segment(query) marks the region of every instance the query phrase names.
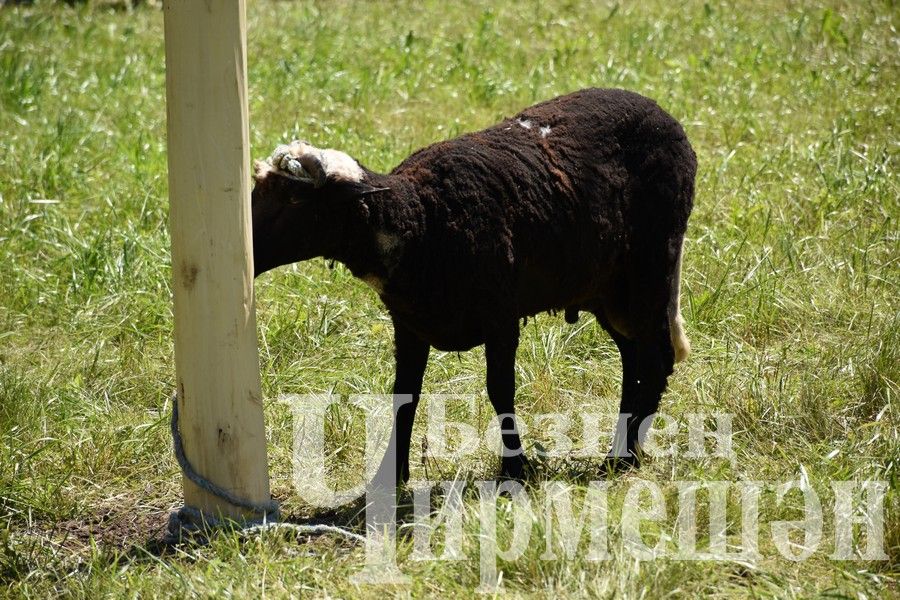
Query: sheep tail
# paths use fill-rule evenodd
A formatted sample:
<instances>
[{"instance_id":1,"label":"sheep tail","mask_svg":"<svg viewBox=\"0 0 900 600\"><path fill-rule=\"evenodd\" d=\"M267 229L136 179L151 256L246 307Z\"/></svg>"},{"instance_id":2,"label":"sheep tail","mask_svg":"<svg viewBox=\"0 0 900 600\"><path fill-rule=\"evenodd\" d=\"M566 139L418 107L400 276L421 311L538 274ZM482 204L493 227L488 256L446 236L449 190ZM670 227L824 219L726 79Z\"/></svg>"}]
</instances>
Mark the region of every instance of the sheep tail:
<instances>
[{"instance_id":1,"label":"sheep tail","mask_svg":"<svg viewBox=\"0 0 900 600\"><path fill-rule=\"evenodd\" d=\"M684 323L680 309L680 290L683 248L683 237L679 246L672 282L670 300L668 307L668 319L671 343L674 351L675 362L682 362L688 357L691 348L690 343L684 331Z\"/></svg>"}]
</instances>

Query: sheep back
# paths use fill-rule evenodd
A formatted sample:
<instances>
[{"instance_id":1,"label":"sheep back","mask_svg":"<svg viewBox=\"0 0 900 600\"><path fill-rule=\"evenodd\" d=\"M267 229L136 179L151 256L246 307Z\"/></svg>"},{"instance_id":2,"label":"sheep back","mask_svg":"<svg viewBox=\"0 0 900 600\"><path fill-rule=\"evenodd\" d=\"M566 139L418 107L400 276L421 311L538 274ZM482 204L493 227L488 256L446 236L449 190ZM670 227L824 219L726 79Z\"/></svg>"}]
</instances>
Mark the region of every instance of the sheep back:
<instances>
[{"instance_id":1,"label":"sheep back","mask_svg":"<svg viewBox=\"0 0 900 600\"><path fill-rule=\"evenodd\" d=\"M544 311L592 309L604 297L618 294L620 302L669 275L674 239L679 247L692 206L696 158L679 123L651 100L632 92L612 89L587 89L538 104L492 127L428 146L414 153L393 170L390 177L409 196L395 208L420 215L382 297L394 317L402 320L438 349L463 350L484 342L495 327ZM635 286L633 271L644 269L646 281Z\"/></svg>"}]
</instances>

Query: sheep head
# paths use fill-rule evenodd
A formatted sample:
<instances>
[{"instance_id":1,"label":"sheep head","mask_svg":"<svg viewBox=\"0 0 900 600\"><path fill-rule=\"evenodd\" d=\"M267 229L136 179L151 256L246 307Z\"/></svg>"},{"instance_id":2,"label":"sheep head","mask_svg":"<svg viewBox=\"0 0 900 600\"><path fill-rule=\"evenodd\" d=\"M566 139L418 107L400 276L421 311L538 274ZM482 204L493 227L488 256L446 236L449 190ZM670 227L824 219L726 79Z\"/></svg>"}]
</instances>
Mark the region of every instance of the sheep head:
<instances>
[{"instance_id":1,"label":"sheep head","mask_svg":"<svg viewBox=\"0 0 900 600\"><path fill-rule=\"evenodd\" d=\"M336 250L344 243L350 220L364 218L365 209L364 196L386 189L372 186L368 179L373 175L347 154L333 149L320 149L302 141L295 141L288 145L279 145L266 161L256 161L252 197L253 238L255 276L278 266L320 256L335 257Z\"/></svg>"}]
</instances>

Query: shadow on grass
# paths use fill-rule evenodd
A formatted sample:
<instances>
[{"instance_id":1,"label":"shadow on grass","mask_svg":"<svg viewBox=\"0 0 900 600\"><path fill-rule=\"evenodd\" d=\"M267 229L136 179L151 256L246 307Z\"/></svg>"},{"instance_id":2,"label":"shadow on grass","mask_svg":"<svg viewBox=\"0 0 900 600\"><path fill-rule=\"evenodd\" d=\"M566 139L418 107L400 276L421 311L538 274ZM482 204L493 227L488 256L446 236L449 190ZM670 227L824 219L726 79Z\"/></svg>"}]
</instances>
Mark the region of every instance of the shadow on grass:
<instances>
[{"instance_id":1,"label":"shadow on grass","mask_svg":"<svg viewBox=\"0 0 900 600\"><path fill-rule=\"evenodd\" d=\"M107 567L124 563L156 563L176 558L180 562L191 563L202 558L199 550L221 539L234 538L241 549L264 532L260 529L222 526L194 533L186 533L174 541L168 534L169 512L156 510L142 512L137 510L120 512L109 510L86 519L74 519L54 524L46 533L47 538L62 534L69 549L74 552L95 546L99 552L94 560ZM544 482L559 480L571 485L584 486L599 479L614 480L631 471L608 473L607 464L599 460L532 460L530 475L524 486L536 489ZM284 513L281 522L291 525L336 527L360 536L366 536L366 500L365 496L337 508L317 511L307 515ZM317 547L320 540L332 540L332 547L355 548L362 547L360 541L333 531L305 532L288 527L280 528L276 526L264 534L282 536L301 545L311 544ZM397 538L406 539L412 536L415 522L414 493L408 486L397 491ZM458 473L464 486L463 503L477 502L480 481L475 473ZM430 511L437 511L441 505L440 481L431 481L435 491L430 495Z\"/></svg>"}]
</instances>

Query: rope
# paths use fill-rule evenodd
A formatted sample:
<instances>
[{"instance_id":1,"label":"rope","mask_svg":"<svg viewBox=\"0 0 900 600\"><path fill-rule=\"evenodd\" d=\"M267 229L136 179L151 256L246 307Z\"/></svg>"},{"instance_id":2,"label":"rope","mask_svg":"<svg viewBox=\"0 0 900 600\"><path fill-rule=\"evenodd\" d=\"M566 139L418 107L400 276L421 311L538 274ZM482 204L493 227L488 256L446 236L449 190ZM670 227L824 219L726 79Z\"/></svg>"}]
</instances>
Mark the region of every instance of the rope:
<instances>
[{"instance_id":1,"label":"rope","mask_svg":"<svg viewBox=\"0 0 900 600\"><path fill-rule=\"evenodd\" d=\"M335 533L362 542L367 541L364 536L336 526L324 524L306 525L279 522L280 511L278 502L271 498L268 502L257 504L242 498L201 476L193 467L186 455L179 426L178 400L176 391L172 399L172 414L170 424L175 456L184 475L193 483L210 494L232 505L262 516L254 519L245 519L238 521L231 519L219 519L190 506L184 506L170 514L166 534L163 541L170 544L180 542L185 533L194 536L205 533L209 528L236 527L245 535L252 534L268 529L284 529L307 535L312 534Z\"/></svg>"}]
</instances>

